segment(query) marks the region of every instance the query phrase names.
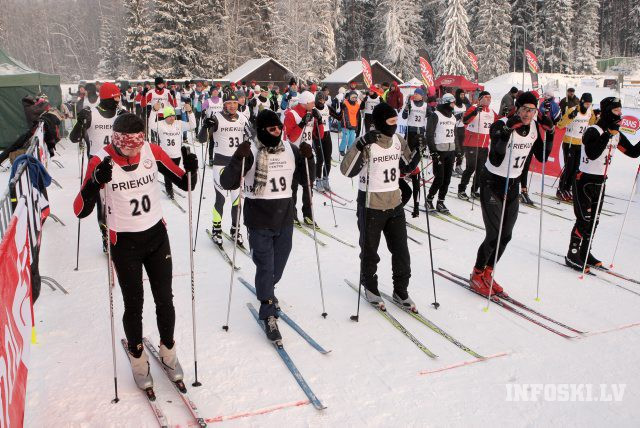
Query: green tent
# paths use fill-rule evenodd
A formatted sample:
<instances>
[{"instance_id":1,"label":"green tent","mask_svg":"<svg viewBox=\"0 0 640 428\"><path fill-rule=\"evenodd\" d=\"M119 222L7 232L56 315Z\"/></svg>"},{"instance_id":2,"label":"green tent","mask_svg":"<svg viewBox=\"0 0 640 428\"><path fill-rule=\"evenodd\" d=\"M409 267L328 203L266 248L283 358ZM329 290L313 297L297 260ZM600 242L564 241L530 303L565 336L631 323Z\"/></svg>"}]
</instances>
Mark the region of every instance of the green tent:
<instances>
[{"instance_id":1,"label":"green tent","mask_svg":"<svg viewBox=\"0 0 640 428\"><path fill-rule=\"evenodd\" d=\"M19 136L28 130L21 99L27 95L36 95L42 92L47 93L51 106L59 108L62 102L62 97L60 83L60 76L41 73L30 68L9 56L0 49L0 148L5 148L12 144Z\"/></svg>"}]
</instances>

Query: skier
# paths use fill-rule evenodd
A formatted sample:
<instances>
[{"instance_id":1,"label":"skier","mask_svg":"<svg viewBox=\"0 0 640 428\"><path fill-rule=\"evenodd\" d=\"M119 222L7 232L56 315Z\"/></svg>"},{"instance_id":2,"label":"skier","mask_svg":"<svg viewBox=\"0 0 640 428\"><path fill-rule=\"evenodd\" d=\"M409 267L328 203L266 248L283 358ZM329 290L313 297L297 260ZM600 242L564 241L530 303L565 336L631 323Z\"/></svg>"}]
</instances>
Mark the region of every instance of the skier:
<instances>
[{"instance_id":1,"label":"skier","mask_svg":"<svg viewBox=\"0 0 640 428\"><path fill-rule=\"evenodd\" d=\"M174 109L170 106L165 107L163 111L163 116L164 120L158 120L157 129L160 146L167 154L176 165L180 165L182 142L182 133L195 129L195 119L191 107L188 103L183 105L187 117L186 121L176 119L177 114ZM173 186L171 180L165 180L165 188L167 195L170 199L174 198Z\"/></svg>"},{"instance_id":2,"label":"skier","mask_svg":"<svg viewBox=\"0 0 640 428\"><path fill-rule=\"evenodd\" d=\"M287 110L285 114L284 129L286 140L297 147L302 143L311 144L314 138L319 138L319 135L324 135L324 128L321 115L315 108L315 97L308 91L304 91L299 96L298 104L294 107ZM292 196L294 208L294 224L300 225L297 214L297 192L299 184L302 186L302 204L303 220L306 226L317 227L311 211L311 195L307 186L303 183L294 180L292 184Z\"/></svg>"},{"instance_id":3,"label":"skier","mask_svg":"<svg viewBox=\"0 0 640 428\"><path fill-rule=\"evenodd\" d=\"M564 165L556 194L557 198L564 201L572 201L571 189L580 163L580 156L582 140L582 136L588 127L594 125L596 121L596 117L592 109L592 95L589 93L583 93L578 106L568 108L566 112L558 124L558 129L565 129L565 133L563 137L562 149L564 161Z\"/></svg>"},{"instance_id":4,"label":"skier","mask_svg":"<svg viewBox=\"0 0 640 428\"><path fill-rule=\"evenodd\" d=\"M262 87L256 86L256 93L254 97L249 101L248 105L251 111L251 123L254 124L255 123L255 119L260 111L271 108L271 103L268 98L268 91L266 87Z\"/></svg>"},{"instance_id":5,"label":"skier","mask_svg":"<svg viewBox=\"0 0 640 428\"><path fill-rule=\"evenodd\" d=\"M289 105L290 100L295 97L298 97L298 87L295 79L291 77L287 91L283 94L280 106L283 112L292 106ZM284 118L284 112L283 115Z\"/></svg>"},{"instance_id":6,"label":"skier","mask_svg":"<svg viewBox=\"0 0 640 428\"><path fill-rule=\"evenodd\" d=\"M486 233L484 240L478 249L475 265L471 274L470 283L471 288L485 296L489 295L495 261L499 260L511 238L512 231L518 216L519 194L519 178L525 161L531 150L540 162L546 161L551 151L552 145L546 145L546 153L543 152L542 130L535 119L537 112L537 98L530 92L524 92L516 100L517 113L509 118L502 118L491 125L489 156L484 166L480 180L480 202ZM490 294L502 293L503 289L494 279ZM552 126L548 116L539 116L540 120L547 126ZM501 235L499 244L497 235ZM502 217L504 203L504 217Z\"/></svg>"},{"instance_id":7,"label":"skier","mask_svg":"<svg viewBox=\"0 0 640 428\"><path fill-rule=\"evenodd\" d=\"M175 99L165 87L165 82L163 77L156 77L154 83L155 85L155 89L146 93L141 101L142 108L146 108L147 120L148 127L147 129L151 131L151 142L157 142L157 130L155 127L157 124L156 118L159 111L170 105L174 107L176 106Z\"/></svg>"},{"instance_id":8,"label":"skier","mask_svg":"<svg viewBox=\"0 0 640 428\"><path fill-rule=\"evenodd\" d=\"M228 165L222 172L220 182L225 189L236 192L239 188L243 161L245 174L243 193L244 197L244 223L247 228L252 257L256 267L255 282L257 299L260 301L259 318L264 321L267 339L278 342L282 338L277 325L278 311L278 300L275 295L275 285L280 281L292 247L293 219L295 206L292 196L293 182L306 183L314 177L307 177L305 159L308 163L309 171L313 175L314 168L312 147L304 141L298 146L282 140L282 132L283 126L277 114L269 109L260 111L256 119L256 141L252 145L247 139L236 149Z\"/></svg>"},{"instance_id":9,"label":"skier","mask_svg":"<svg viewBox=\"0 0 640 428\"><path fill-rule=\"evenodd\" d=\"M121 95L119 90L115 84L108 82L101 86L99 103L94 107L87 107L77 113L77 121L70 134L70 140L75 143L80 143L82 140L87 142L87 152L89 161L100 152L104 146L111 144L112 128L117 115L124 113L118 106ZM102 236L103 252L107 252L107 243L106 228L104 214L102 207L102 202L99 198L97 202L98 205L97 216L99 228Z\"/></svg>"},{"instance_id":10,"label":"skier","mask_svg":"<svg viewBox=\"0 0 640 428\"><path fill-rule=\"evenodd\" d=\"M409 97L401 115L407 122L407 140L409 147L412 151L420 151L425 147L426 141L425 135L426 131L427 104L424 100L425 93L423 89L417 88L414 92L413 97ZM419 216L419 208L418 201L420 189L420 179L419 174L414 171L410 175L412 181L413 197L414 205L412 215L414 218Z\"/></svg>"},{"instance_id":11,"label":"skier","mask_svg":"<svg viewBox=\"0 0 640 428\"><path fill-rule=\"evenodd\" d=\"M248 137L248 122L245 115L238 112L238 102L235 94L225 93L223 101L223 110L205 119L204 127L199 137L201 142L206 141L206 131L215 142L215 153L211 161L213 168L213 174L215 194L215 201L213 211L212 241L221 248L223 243L222 234L222 221L225 201L229 196L232 202L231 214L232 218L232 226L230 232L232 238L237 237L238 246L244 246L243 240L237 220L237 212L239 200L239 190L228 192L220 185L220 175L229 162L237 147Z\"/></svg>"},{"instance_id":12,"label":"skier","mask_svg":"<svg viewBox=\"0 0 640 428\"><path fill-rule=\"evenodd\" d=\"M480 198L479 187L478 166L481 170L486 161L488 154L489 140L489 130L491 125L498 119L498 115L490 109L491 97L490 93L486 91L482 91L479 95L477 105L470 107L463 116L463 121L466 126L465 138L463 143L466 162L465 170L463 171L458 188L458 197L463 200L469 200L469 196L466 193L466 188L470 180L472 174L474 174L473 181L471 187L471 197Z\"/></svg>"},{"instance_id":13,"label":"skier","mask_svg":"<svg viewBox=\"0 0 640 428\"><path fill-rule=\"evenodd\" d=\"M434 179L427 195L426 207L428 211L436 211L446 214L450 213L444 203L453 170L456 155L461 149L456 146L455 131L457 121L453 113L454 112L455 98L452 94L447 93L442 96L441 102L437 107L435 112L428 116L427 120L426 135L426 143L432 158L433 163ZM433 200L436 194L438 194L438 200L436 206L433 205Z\"/></svg>"},{"instance_id":14,"label":"skier","mask_svg":"<svg viewBox=\"0 0 640 428\"><path fill-rule=\"evenodd\" d=\"M202 125L203 111L203 103L207 97L202 80L195 83L195 88L191 94L191 104L194 110L196 121L196 134L198 134Z\"/></svg>"},{"instance_id":15,"label":"skier","mask_svg":"<svg viewBox=\"0 0 640 428\"><path fill-rule=\"evenodd\" d=\"M223 109L223 99L219 95L219 88L216 86L212 86L209 92L209 97L205 99L202 105L203 111L204 111L203 116L206 118L211 118L215 116L215 114L221 112ZM214 147L216 143L211 134L210 135L208 150L208 164L211 168L214 164L213 160L214 156Z\"/></svg>"},{"instance_id":16,"label":"skier","mask_svg":"<svg viewBox=\"0 0 640 428\"><path fill-rule=\"evenodd\" d=\"M96 107L100 101L97 88L94 83L87 83L84 88L86 92L86 96L80 100L82 101L81 105L77 106L77 111L84 110L82 109Z\"/></svg>"},{"instance_id":17,"label":"skier","mask_svg":"<svg viewBox=\"0 0 640 428\"><path fill-rule=\"evenodd\" d=\"M458 88L455 93L455 97L456 99L454 107L454 115L457 120L455 131L456 147L462 148L465 137L465 126L463 119L464 114L471 105L463 89ZM463 154L461 150L456 153L456 159L454 173L457 177L462 175L463 172L461 167L463 159Z\"/></svg>"},{"instance_id":18,"label":"skier","mask_svg":"<svg viewBox=\"0 0 640 428\"><path fill-rule=\"evenodd\" d=\"M597 226L600 213L597 208L602 208L601 198L604 198L606 177L605 173L606 165L611 163L615 148L630 158L636 158L640 156L640 144L632 145L624 134L620 133L622 107L620 99L616 97L607 97L600 102L601 116L595 125L588 127L582 137L581 153L579 171L576 175L573 185L573 203L576 222L571 232L569 249L565 258L565 262L569 267L582 271L586 259L587 266L597 267L602 266L602 262L593 256L590 251L590 242L593 238L592 234Z\"/></svg>"},{"instance_id":19,"label":"skier","mask_svg":"<svg viewBox=\"0 0 640 428\"><path fill-rule=\"evenodd\" d=\"M246 118L248 121L251 117L251 110L246 104L246 97L245 92L241 90L237 90L235 93L238 103L238 111L243 114Z\"/></svg>"},{"instance_id":20,"label":"skier","mask_svg":"<svg viewBox=\"0 0 640 428\"><path fill-rule=\"evenodd\" d=\"M315 96L315 108L319 113L322 119L322 124L324 131L320 137L314 134L313 145L315 150L316 168L316 188L321 191L331 191L329 180L329 174L331 167L332 142L330 133L329 118L331 117L339 119L340 117L327 102L325 96L324 92L317 92Z\"/></svg>"},{"instance_id":21,"label":"skier","mask_svg":"<svg viewBox=\"0 0 640 428\"><path fill-rule=\"evenodd\" d=\"M144 141L144 122L134 114L126 113L119 116L114 123L111 143L103 147L89 162L82 187L74 202L74 212L77 217L83 218L89 215L100 198L101 188L106 202L112 261L118 278L124 301L123 325L128 344L128 354L137 386L143 390L153 386L148 360L142 341L143 280L142 271L143 265L147 273L156 306L157 323L160 337L160 357L174 382L183 379L183 372L177 357L174 339L175 313L172 298L172 266L170 246L161 206L158 186L156 182L158 173L164 174L165 180L171 180L183 190L187 190L187 174L191 174L191 186L196 186L198 162L195 154L188 154L183 148L183 155L186 172L179 168L159 146Z\"/></svg>"},{"instance_id":22,"label":"skier","mask_svg":"<svg viewBox=\"0 0 640 428\"><path fill-rule=\"evenodd\" d=\"M392 255L393 300L415 312L416 306L407 291L411 275L410 256L407 244L406 222L399 183L401 173L407 173L416 168L420 158L419 151L411 151L408 144L396 131L398 121L396 110L384 101L373 109L373 122L375 129L360 137L347 153L341 163L341 172L348 177L359 176L359 189L357 201L358 227L360 231L360 282L364 288L367 301L379 305L383 303L378 288L377 266L380 259L378 252L381 234L384 234L387 246Z\"/></svg>"},{"instance_id":23,"label":"skier","mask_svg":"<svg viewBox=\"0 0 640 428\"><path fill-rule=\"evenodd\" d=\"M373 108L381 102L381 98L378 92L380 89L379 84L375 84L370 88L368 92L364 97L360 104L360 108L364 113L364 120L365 132L371 131L372 123L372 116Z\"/></svg>"},{"instance_id":24,"label":"skier","mask_svg":"<svg viewBox=\"0 0 640 428\"><path fill-rule=\"evenodd\" d=\"M575 88L568 88L566 92L566 97L561 100L559 105L563 116L569 108L575 107L579 105L579 101L575 94Z\"/></svg>"},{"instance_id":25,"label":"skier","mask_svg":"<svg viewBox=\"0 0 640 428\"><path fill-rule=\"evenodd\" d=\"M514 107L514 101L516 98L519 91L516 87L512 87L508 93L504 95L501 101L499 112L499 116L507 116L511 112Z\"/></svg>"},{"instance_id":26,"label":"skier","mask_svg":"<svg viewBox=\"0 0 640 428\"><path fill-rule=\"evenodd\" d=\"M346 152L353 144L359 131L361 118L360 107L360 101L358 101L358 95L356 92L352 91L347 94L346 99L341 105L340 109L342 129L342 138L339 147L339 152L341 156L344 156Z\"/></svg>"}]
</instances>

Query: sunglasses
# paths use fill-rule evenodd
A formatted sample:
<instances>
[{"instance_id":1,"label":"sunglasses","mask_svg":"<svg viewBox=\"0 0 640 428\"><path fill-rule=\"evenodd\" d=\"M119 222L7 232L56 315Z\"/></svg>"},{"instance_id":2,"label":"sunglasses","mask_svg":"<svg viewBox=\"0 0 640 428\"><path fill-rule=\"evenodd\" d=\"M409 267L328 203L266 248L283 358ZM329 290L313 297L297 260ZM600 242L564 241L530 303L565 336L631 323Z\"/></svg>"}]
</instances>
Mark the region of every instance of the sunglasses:
<instances>
[{"instance_id":1,"label":"sunglasses","mask_svg":"<svg viewBox=\"0 0 640 428\"><path fill-rule=\"evenodd\" d=\"M537 110L537 108L521 107L521 111L524 113L529 113L536 112Z\"/></svg>"}]
</instances>

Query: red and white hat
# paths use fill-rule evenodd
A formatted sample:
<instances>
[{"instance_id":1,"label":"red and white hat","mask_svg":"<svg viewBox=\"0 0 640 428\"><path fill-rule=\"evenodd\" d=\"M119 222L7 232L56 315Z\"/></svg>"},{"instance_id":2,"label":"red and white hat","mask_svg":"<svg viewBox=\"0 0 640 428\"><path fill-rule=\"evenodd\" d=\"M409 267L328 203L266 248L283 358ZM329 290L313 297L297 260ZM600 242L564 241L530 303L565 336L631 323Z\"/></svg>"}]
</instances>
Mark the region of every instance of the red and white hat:
<instances>
[{"instance_id":1,"label":"red and white hat","mask_svg":"<svg viewBox=\"0 0 640 428\"><path fill-rule=\"evenodd\" d=\"M120 89L113 83L109 82L105 82L105 83L101 85L99 92L100 99L109 99L121 96Z\"/></svg>"}]
</instances>

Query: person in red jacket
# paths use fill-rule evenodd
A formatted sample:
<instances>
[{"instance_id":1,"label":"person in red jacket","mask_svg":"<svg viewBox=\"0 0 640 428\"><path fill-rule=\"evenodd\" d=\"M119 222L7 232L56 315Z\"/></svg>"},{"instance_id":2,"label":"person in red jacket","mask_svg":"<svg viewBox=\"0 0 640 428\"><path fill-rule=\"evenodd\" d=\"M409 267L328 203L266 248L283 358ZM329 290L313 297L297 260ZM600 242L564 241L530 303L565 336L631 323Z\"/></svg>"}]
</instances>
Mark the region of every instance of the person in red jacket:
<instances>
[{"instance_id":1,"label":"person in red jacket","mask_svg":"<svg viewBox=\"0 0 640 428\"><path fill-rule=\"evenodd\" d=\"M147 123L147 129L151 131L151 139L153 142L157 142L157 130L155 127L157 122L156 118L159 112L169 105L175 108L177 106L175 98L167 88L165 88L165 80L161 77L155 77L155 90L146 92L141 101L141 107L145 109L148 120Z\"/></svg>"},{"instance_id":2,"label":"person in red jacket","mask_svg":"<svg viewBox=\"0 0 640 428\"><path fill-rule=\"evenodd\" d=\"M313 139L319 139L321 135L324 135L324 128L321 115L315 107L315 96L308 91L304 91L299 96L298 104L286 111L284 121L284 133L287 141L299 148L301 143L313 144ZM305 225L310 226L315 225L311 210L311 195L308 188L307 183L299 183L294 180L292 184L292 196L294 208L294 224L301 225L298 219L296 206L298 185L302 185L303 191L302 205L303 218Z\"/></svg>"},{"instance_id":3,"label":"person in red jacket","mask_svg":"<svg viewBox=\"0 0 640 428\"><path fill-rule=\"evenodd\" d=\"M391 85L389 92L387 94L386 102L398 112L403 108L403 96L398 86L398 82L394 81Z\"/></svg>"},{"instance_id":4,"label":"person in red jacket","mask_svg":"<svg viewBox=\"0 0 640 428\"><path fill-rule=\"evenodd\" d=\"M476 171L479 165L481 167L486 163L490 139L489 132L491 125L500 117L490 108L491 98L490 92L484 91L480 92L477 105L470 106L463 116L463 122L466 127L463 145L464 154L466 159L466 166L461 178L458 188L458 197L463 200L469 200L469 196L465 193L472 174L474 174L471 190L471 196L475 198L479 198L479 193L480 185Z\"/></svg>"}]
</instances>

